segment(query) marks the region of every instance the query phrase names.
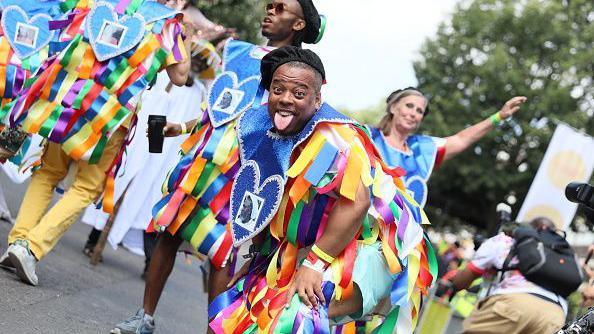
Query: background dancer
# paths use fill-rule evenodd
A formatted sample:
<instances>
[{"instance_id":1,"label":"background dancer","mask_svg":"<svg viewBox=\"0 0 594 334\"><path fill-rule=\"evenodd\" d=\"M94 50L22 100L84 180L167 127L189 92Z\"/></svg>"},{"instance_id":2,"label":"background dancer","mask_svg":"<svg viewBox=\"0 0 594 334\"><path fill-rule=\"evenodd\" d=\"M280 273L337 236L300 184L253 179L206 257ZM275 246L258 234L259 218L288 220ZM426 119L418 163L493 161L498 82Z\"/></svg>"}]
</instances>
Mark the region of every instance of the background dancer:
<instances>
[{"instance_id":1,"label":"background dancer","mask_svg":"<svg viewBox=\"0 0 594 334\"><path fill-rule=\"evenodd\" d=\"M175 16L177 12L156 2L148 1L138 3L138 7L126 9L123 0L114 7L106 3L96 3L90 8L79 8L64 32L72 41L68 46L17 102L12 110L12 117L23 120L23 128L28 132L41 134L50 140L41 158L42 166L33 175L14 226L9 235L9 259L16 268L18 277L28 284L37 285L36 264L51 250L66 231L77 219L81 211L98 198L102 191L108 174L115 175L117 171L116 165L124 150L123 146L139 96L160 69L166 69L171 81L179 86L185 84L190 67L189 59L186 55L189 48L190 38L182 39L182 28ZM90 20L96 12L130 17L131 13L143 16L148 25L139 27L137 42L126 50L114 45L108 46L83 39L91 31L98 36L105 32L100 21L91 21L87 24L81 24L85 19ZM72 186L56 204L46 212L56 186L66 175L71 162L76 164L77 172ZM191 26L186 32L188 38L194 34ZM108 201L103 202L107 208L113 208L113 203ZM114 192L109 186L106 193ZM70 2L64 6L73 5L77 2Z\"/></svg>"},{"instance_id":2,"label":"background dancer","mask_svg":"<svg viewBox=\"0 0 594 334\"><path fill-rule=\"evenodd\" d=\"M402 167L407 172L404 179L408 189L413 192L415 200L424 207L427 196L427 182L434 168L440 165L443 161L448 160L461 153L519 110L521 105L526 101L526 97L518 96L507 101L501 109L490 117L462 130L454 135L443 138L432 137L415 133L419 128L423 120L429 114L429 101L420 90L410 87L392 92L387 99L386 113L381 120L378 127L370 127L373 140L388 165Z\"/></svg>"}]
</instances>

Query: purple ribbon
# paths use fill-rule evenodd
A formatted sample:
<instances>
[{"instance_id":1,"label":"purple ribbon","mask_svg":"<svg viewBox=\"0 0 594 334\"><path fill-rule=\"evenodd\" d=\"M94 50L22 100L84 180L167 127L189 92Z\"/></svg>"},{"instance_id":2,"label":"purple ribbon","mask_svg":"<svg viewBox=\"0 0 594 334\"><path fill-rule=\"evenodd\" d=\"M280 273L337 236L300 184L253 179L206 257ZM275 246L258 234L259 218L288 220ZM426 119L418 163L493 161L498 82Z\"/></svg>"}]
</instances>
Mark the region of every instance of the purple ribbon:
<instances>
[{"instance_id":1,"label":"purple ribbon","mask_svg":"<svg viewBox=\"0 0 594 334\"><path fill-rule=\"evenodd\" d=\"M375 208L382 217L386 225L392 224L395 222L395 218L391 210L387 204L383 200L378 197L374 197L374 206Z\"/></svg>"},{"instance_id":2,"label":"purple ribbon","mask_svg":"<svg viewBox=\"0 0 594 334\"><path fill-rule=\"evenodd\" d=\"M84 85L85 84L85 80L80 80L74 83L74 84L69 91L65 96L62 102L62 105L67 108L70 108L74 102L77 96Z\"/></svg>"},{"instance_id":3,"label":"purple ribbon","mask_svg":"<svg viewBox=\"0 0 594 334\"><path fill-rule=\"evenodd\" d=\"M65 108L61 113L57 122L54 127L54 128L49 137L50 140L57 143L61 143L66 133L66 129L69 122L76 113L75 109L69 108Z\"/></svg>"},{"instance_id":4,"label":"purple ribbon","mask_svg":"<svg viewBox=\"0 0 594 334\"><path fill-rule=\"evenodd\" d=\"M123 15L127 6L128 6L131 0L120 0L117 5L116 4L115 10L119 15Z\"/></svg>"},{"instance_id":5,"label":"purple ribbon","mask_svg":"<svg viewBox=\"0 0 594 334\"><path fill-rule=\"evenodd\" d=\"M410 219L410 214L409 216L408 210L404 209L401 214L400 221L398 225L397 232L397 234L400 240L404 240L404 236Z\"/></svg>"},{"instance_id":6,"label":"purple ribbon","mask_svg":"<svg viewBox=\"0 0 594 334\"><path fill-rule=\"evenodd\" d=\"M299 224L298 229L297 239L301 245L306 245L308 233L312 220L313 212L313 208L315 205L315 201L310 201L310 203L304 205L301 215Z\"/></svg>"},{"instance_id":7,"label":"purple ribbon","mask_svg":"<svg viewBox=\"0 0 594 334\"><path fill-rule=\"evenodd\" d=\"M13 88L13 94L17 93L18 92L22 89L23 84L25 75L25 70L19 67L16 67L16 71L14 83Z\"/></svg>"},{"instance_id":8,"label":"purple ribbon","mask_svg":"<svg viewBox=\"0 0 594 334\"><path fill-rule=\"evenodd\" d=\"M49 29L52 30L56 30L65 28L72 23L74 18L76 15L76 13L70 13L67 18L63 20L54 20L49 22Z\"/></svg>"}]
</instances>

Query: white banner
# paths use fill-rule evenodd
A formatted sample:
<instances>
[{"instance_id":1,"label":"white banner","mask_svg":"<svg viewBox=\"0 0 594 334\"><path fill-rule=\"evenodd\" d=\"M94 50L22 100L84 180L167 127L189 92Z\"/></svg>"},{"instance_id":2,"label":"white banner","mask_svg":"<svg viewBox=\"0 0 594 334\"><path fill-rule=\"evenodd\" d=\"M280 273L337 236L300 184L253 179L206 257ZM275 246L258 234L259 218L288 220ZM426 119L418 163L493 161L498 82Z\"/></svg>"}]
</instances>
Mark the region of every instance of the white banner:
<instances>
[{"instance_id":1,"label":"white banner","mask_svg":"<svg viewBox=\"0 0 594 334\"><path fill-rule=\"evenodd\" d=\"M564 191L567 184L574 181L579 182L588 182L594 167L594 138L578 132L574 129L564 124L559 124L556 129L539 168L516 220L521 221L528 221L539 216L544 216L554 221L558 228L565 229L569 226L576 212L577 205L568 201L565 196Z\"/></svg>"}]
</instances>

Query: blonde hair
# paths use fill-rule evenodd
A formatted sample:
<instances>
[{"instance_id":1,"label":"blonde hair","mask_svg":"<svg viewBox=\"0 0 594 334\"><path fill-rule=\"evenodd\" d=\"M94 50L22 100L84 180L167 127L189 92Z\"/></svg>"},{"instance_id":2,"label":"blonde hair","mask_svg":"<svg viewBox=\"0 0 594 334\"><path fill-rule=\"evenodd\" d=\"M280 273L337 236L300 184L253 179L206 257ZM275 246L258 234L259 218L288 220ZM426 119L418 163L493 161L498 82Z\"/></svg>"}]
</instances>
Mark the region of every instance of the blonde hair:
<instances>
[{"instance_id":1,"label":"blonde hair","mask_svg":"<svg viewBox=\"0 0 594 334\"><path fill-rule=\"evenodd\" d=\"M390 134L393 115L391 112L391 108L393 104L399 101L403 98L410 96L419 96L424 98L426 102L425 111L424 117L428 114L429 110L429 101L421 91L415 88L409 87L404 89L395 91L390 94L386 100L386 113L379 122L378 127L382 132L386 136Z\"/></svg>"}]
</instances>

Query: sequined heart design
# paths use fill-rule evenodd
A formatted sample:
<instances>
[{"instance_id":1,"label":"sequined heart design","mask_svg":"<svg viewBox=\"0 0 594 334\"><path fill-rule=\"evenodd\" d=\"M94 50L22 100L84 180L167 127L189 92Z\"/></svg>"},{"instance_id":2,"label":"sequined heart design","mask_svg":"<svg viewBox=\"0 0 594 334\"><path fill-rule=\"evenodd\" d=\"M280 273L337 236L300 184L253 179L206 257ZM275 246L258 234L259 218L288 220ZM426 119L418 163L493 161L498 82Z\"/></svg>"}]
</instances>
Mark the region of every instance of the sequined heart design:
<instances>
[{"instance_id":1,"label":"sequined heart design","mask_svg":"<svg viewBox=\"0 0 594 334\"><path fill-rule=\"evenodd\" d=\"M124 53L128 51L140 43L145 34L145 20L142 15L137 13L132 16L125 15L119 19L114 7L110 3L104 2L99 2L87 16L86 27L87 34L96 57L100 61L104 61Z\"/></svg>"},{"instance_id":2,"label":"sequined heart design","mask_svg":"<svg viewBox=\"0 0 594 334\"><path fill-rule=\"evenodd\" d=\"M275 214L279 207L284 185L284 181L280 175L274 175L269 177L260 184L260 171L258 166L252 159L242 165L233 184L231 200L232 233L234 245L237 246L250 239L266 227Z\"/></svg>"},{"instance_id":3,"label":"sequined heart design","mask_svg":"<svg viewBox=\"0 0 594 334\"><path fill-rule=\"evenodd\" d=\"M215 127L222 125L234 119L246 110L250 108L257 94L260 80L260 76L252 76L238 83L237 75L232 72L225 72L216 78L211 87L208 97L208 109L210 120Z\"/></svg>"},{"instance_id":4,"label":"sequined heart design","mask_svg":"<svg viewBox=\"0 0 594 334\"><path fill-rule=\"evenodd\" d=\"M55 33L49 29L49 23L52 19L49 15L43 14L39 14L35 15L30 18L26 12L19 7L15 6L8 6L3 9L1 23L4 34L12 48L19 58L24 59L34 54L47 45L48 45Z\"/></svg>"}]
</instances>

